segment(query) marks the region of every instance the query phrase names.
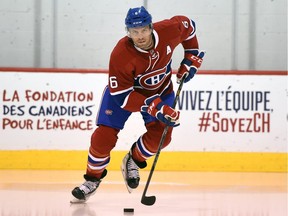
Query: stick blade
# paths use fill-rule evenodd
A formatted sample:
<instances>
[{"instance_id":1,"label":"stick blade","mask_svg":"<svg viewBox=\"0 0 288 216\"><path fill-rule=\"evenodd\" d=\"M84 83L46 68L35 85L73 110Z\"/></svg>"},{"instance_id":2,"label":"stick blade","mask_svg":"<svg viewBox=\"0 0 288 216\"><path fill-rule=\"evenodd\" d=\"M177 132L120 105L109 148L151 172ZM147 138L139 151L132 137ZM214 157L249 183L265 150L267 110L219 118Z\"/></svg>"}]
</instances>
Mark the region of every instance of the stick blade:
<instances>
[{"instance_id":1,"label":"stick blade","mask_svg":"<svg viewBox=\"0 0 288 216\"><path fill-rule=\"evenodd\" d=\"M148 206L152 206L156 201L156 197L154 196L143 196L141 200L141 203Z\"/></svg>"}]
</instances>

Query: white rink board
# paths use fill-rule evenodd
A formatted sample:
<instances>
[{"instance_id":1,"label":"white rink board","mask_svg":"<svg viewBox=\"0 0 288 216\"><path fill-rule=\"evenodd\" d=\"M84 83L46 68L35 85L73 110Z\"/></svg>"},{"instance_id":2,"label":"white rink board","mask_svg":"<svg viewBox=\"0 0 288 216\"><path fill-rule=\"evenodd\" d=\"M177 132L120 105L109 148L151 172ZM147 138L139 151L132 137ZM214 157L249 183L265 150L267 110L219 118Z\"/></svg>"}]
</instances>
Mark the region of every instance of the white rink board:
<instances>
[{"instance_id":1,"label":"white rink board","mask_svg":"<svg viewBox=\"0 0 288 216\"><path fill-rule=\"evenodd\" d=\"M198 75L190 82L184 85L177 108L181 111L181 125L174 130L172 142L166 150L171 151L196 151L229 152L287 152L287 76L257 75ZM0 77L0 121L0 132L1 136L0 150L28 150L32 149L47 150L87 150L89 146L90 136L95 128L95 121L102 93L107 81L107 74L95 73L80 74L76 73L41 73L1 72ZM145 130L140 114L136 113L131 115L123 131L120 132L116 150L127 150ZM65 125L69 123L81 122L81 129L70 129L69 124L66 129L54 128L53 123L60 121ZM48 98L43 101L39 99L39 95L48 92ZM47 107L51 107L53 114L46 113ZM209 117L208 121L203 120L201 125L201 118ZM178 85L174 83L174 90Z\"/></svg>"}]
</instances>

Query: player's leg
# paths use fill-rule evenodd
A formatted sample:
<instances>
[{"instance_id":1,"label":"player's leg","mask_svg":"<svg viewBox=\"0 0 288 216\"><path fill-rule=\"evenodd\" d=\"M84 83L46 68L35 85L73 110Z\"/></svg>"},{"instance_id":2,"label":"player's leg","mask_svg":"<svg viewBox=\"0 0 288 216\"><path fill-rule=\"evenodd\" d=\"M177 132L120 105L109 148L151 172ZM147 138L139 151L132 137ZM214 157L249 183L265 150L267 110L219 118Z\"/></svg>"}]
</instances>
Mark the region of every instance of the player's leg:
<instances>
[{"instance_id":1,"label":"player's leg","mask_svg":"<svg viewBox=\"0 0 288 216\"><path fill-rule=\"evenodd\" d=\"M111 150L115 147L120 129L123 129L125 123L131 113L122 109L117 105L116 105L109 92L109 88L105 88L100 107L97 117L97 124L98 126L91 136L90 146L88 156L86 173L84 176L85 182L81 185L73 189L72 194L75 198L75 200L70 202L85 202L91 195L95 193L100 184L102 179L106 176L107 172L106 168L110 161L110 154Z\"/></svg>"},{"instance_id":2,"label":"player's leg","mask_svg":"<svg viewBox=\"0 0 288 216\"><path fill-rule=\"evenodd\" d=\"M142 113L143 118L145 122L145 124L147 131L141 136L140 137L135 144L135 148L133 148L133 156L136 160L140 161L144 161L156 154L162 135L162 134L166 125L155 118L146 113ZM172 106L174 101L175 96L175 92L171 92L171 93L162 97L161 98L164 103L170 106ZM164 148L168 145L170 144L172 135L173 127L169 127L166 137L162 146L162 148Z\"/></svg>"},{"instance_id":3,"label":"player's leg","mask_svg":"<svg viewBox=\"0 0 288 216\"><path fill-rule=\"evenodd\" d=\"M152 156L157 152L159 143L164 129L166 125L162 123L147 113L142 113L143 119L144 119L147 132L145 133L134 143L129 152L124 158L122 162L122 171L123 175L128 191L131 193L133 189L137 188L140 181L139 168L145 168L147 165L146 160ZM170 127L167 133L166 138L163 144L163 148L167 146L171 142L172 127ZM161 99L170 106L173 103L174 93L172 93Z\"/></svg>"},{"instance_id":4,"label":"player's leg","mask_svg":"<svg viewBox=\"0 0 288 216\"><path fill-rule=\"evenodd\" d=\"M138 161L142 162L145 161L151 157L156 154L162 135L164 129L166 125L165 126L162 122L156 121L150 123L146 125L147 131L138 139L136 143L134 143L133 154L133 158ZM171 138L173 127L169 127L166 137L162 146L162 148L165 148L171 142Z\"/></svg>"}]
</instances>

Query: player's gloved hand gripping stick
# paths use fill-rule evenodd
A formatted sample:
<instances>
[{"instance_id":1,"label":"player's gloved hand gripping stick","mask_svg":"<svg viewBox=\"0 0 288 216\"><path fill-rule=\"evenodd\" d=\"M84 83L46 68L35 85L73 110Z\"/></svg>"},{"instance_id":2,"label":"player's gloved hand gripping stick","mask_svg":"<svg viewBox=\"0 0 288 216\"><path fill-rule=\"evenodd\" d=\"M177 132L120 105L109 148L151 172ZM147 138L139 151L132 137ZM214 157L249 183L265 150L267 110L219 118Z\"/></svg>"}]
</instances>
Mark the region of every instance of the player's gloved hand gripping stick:
<instances>
[{"instance_id":1,"label":"player's gloved hand gripping stick","mask_svg":"<svg viewBox=\"0 0 288 216\"><path fill-rule=\"evenodd\" d=\"M179 126L179 120L180 112L175 110L173 106L173 108L165 104L164 104L159 95L153 95L145 100L144 103L145 103L141 108L141 112L146 112L155 117L160 121L164 123L169 126L173 126L174 127Z\"/></svg>"},{"instance_id":2,"label":"player's gloved hand gripping stick","mask_svg":"<svg viewBox=\"0 0 288 216\"><path fill-rule=\"evenodd\" d=\"M148 189L152 176L158 160L162 147L163 144L165 140L167 132L168 132L169 126L174 126L174 124L168 124L171 123L173 121L175 122L175 120L173 120L171 122L171 118L168 118L168 122L166 127L165 127L163 132L161 138L153 163L147 180L142 196L141 201L142 204L150 206L154 204L156 200L156 197L154 196L146 196L146 193ZM173 103L172 109L174 110L175 107L177 103L183 85L187 76L187 73L185 73L182 77ZM179 113L177 113L178 119L179 117Z\"/></svg>"},{"instance_id":3,"label":"player's gloved hand gripping stick","mask_svg":"<svg viewBox=\"0 0 288 216\"><path fill-rule=\"evenodd\" d=\"M203 60L204 54L205 56L205 51L196 49L190 49L192 50L185 51L185 55L183 60L182 61L178 70L177 77L177 83L179 84L185 74L187 75L184 80L184 83L188 82L191 78L192 79L197 72L201 65Z\"/></svg>"}]
</instances>

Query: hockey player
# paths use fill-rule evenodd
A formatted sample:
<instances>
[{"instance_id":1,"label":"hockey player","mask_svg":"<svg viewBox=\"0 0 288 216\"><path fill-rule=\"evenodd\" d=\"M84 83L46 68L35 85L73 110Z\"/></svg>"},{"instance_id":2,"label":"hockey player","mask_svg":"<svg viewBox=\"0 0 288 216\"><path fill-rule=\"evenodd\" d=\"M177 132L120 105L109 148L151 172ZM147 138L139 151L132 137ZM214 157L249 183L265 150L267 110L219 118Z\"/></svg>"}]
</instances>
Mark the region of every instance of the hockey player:
<instances>
[{"instance_id":1,"label":"hockey player","mask_svg":"<svg viewBox=\"0 0 288 216\"><path fill-rule=\"evenodd\" d=\"M178 126L180 112L175 109L171 108L174 98L173 86L171 80L172 71L171 66L171 58L174 50L177 45L182 44L184 51L184 58L180 65L177 75L178 84L186 73L187 75L184 82L188 82L195 74L201 65L204 52L199 50L196 33L195 22L184 16L175 16L169 19L154 23L152 23L152 17L144 7L138 7L129 9L125 21L127 36L120 39L111 54L109 65L109 81L108 85L105 89L97 117L97 127L91 137L86 173L84 176L85 182L72 190L73 200L70 202L85 202L91 195L95 193L102 179L106 176L107 172L106 168L110 160L110 152L116 146L118 132L123 129L126 121L133 112L141 112L147 131L138 138L133 144L130 150L123 159L121 167L125 183L129 192L138 187L140 181L139 170L146 167L146 160L152 156L157 152L158 146L163 130L167 124L170 126L162 148L166 147L170 143L173 127ZM169 117L172 121L167 121Z\"/></svg>"}]
</instances>

